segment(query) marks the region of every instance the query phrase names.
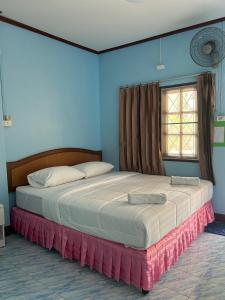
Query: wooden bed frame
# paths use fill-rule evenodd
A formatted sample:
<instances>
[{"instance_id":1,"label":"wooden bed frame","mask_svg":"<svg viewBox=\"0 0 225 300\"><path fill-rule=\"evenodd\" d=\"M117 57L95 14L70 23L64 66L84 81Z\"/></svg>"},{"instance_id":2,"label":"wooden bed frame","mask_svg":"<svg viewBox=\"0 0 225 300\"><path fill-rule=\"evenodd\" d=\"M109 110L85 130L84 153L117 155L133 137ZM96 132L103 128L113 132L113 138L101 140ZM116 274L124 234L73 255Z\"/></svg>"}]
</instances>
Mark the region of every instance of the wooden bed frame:
<instances>
[{"instance_id":1,"label":"wooden bed frame","mask_svg":"<svg viewBox=\"0 0 225 300\"><path fill-rule=\"evenodd\" d=\"M18 186L28 185L27 175L38 170L49 167L58 166L68 165L69 166L90 161L102 161L102 152L100 151L76 148L60 148L62 149L57 149L45 151L25 158L17 161L11 162L7 162L8 188L9 192L14 192Z\"/></svg>"},{"instance_id":2,"label":"wooden bed frame","mask_svg":"<svg viewBox=\"0 0 225 300\"><path fill-rule=\"evenodd\" d=\"M81 234L80 240L86 242L85 247L88 246L91 250L93 243L101 245L95 249L105 248L105 256L99 252L98 257L107 258L110 253L114 255L111 264L113 275L106 270L102 270L109 265L109 262L103 262L102 266L93 266L97 271L117 280L122 280L127 283L142 289L143 294L148 293L153 286L154 282L159 280L161 275L165 273L178 259L181 254L189 247L191 243L204 229L207 223L211 222L214 218L211 202L209 202L181 225L174 229L166 235L158 242L145 250L137 250L128 248L123 245L92 236L58 224L19 208L13 208L11 214L11 224L15 231L19 233L28 239L42 246L50 249L54 248L63 255L64 250L59 247L62 243L60 239L63 235L63 232L69 232L77 240ZM15 191L16 187L22 186L28 184L27 179L28 174L41 169L54 166L73 165L90 161L102 161L102 152L84 149L74 148L63 148L47 151L33 155L17 161L7 163L8 183L9 192ZM58 239L58 247L53 245L55 240L52 238L52 245L47 245L41 237L41 233L48 230L49 225L51 229L54 228L62 233ZM82 263L89 265L92 269L91 253L88 261ZM122 264L121 273L117 273L118 265ZM71 253L78 253L80 248L79 247ZM40 224L40 232L34 228ZM80 258L75 259L82 261L82 254ZM123 253L120 257L117 253ZM129 275L132 268L132 276ZM128 265L132 260L132 265Z\"/></svg>"}]
</instances>

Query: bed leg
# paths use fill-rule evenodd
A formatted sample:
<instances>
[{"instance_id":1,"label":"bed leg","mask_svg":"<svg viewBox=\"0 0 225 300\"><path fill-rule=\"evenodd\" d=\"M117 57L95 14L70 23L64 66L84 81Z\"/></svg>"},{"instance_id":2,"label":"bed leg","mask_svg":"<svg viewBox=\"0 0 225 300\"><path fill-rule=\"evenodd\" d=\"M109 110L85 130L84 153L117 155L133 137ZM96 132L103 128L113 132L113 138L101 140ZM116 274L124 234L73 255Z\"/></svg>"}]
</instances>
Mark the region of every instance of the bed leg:
<instances>
[{"instance_id":1,"label":"bed leg","mask_svg":"<svg viewBox=\"0 0 225 300\"><path fill-rule=\"evenodd\" d=\"M147 295L150 291L142 289L142 293L143 295Z\"/></svg>"}]
</instances>

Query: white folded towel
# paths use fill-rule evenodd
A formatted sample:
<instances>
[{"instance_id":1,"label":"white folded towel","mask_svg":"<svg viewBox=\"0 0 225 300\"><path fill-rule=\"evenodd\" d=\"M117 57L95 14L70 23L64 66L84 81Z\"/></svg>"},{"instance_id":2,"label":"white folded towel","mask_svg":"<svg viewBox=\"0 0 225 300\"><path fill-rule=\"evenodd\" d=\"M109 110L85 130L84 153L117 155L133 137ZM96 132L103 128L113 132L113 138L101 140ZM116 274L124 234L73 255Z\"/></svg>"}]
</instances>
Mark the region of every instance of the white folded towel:
<instances>
[{"instance_id":1,"label":"white folded towel","mask_svg":"<svg viewBox=\"0 0 225 300\"><path fill-rule=\"evenodd\" d=\"M132 205L145 204L165 204L167 200L167 199L166 195L162 193L154 194L150 194L132 193L128 193L128 203Z\"/></svg>"},{"instance_id":2,"label":"white folded towel","mask_svg":"<svg viewBox=\"0 0 225 300\"><path fill-rule=\"evenodd\" d=\"M200 184L200 180L199 177L185 177L175 176L171 176L171 185L191 185L198 186Z\"/></svg>"}]
</instances>

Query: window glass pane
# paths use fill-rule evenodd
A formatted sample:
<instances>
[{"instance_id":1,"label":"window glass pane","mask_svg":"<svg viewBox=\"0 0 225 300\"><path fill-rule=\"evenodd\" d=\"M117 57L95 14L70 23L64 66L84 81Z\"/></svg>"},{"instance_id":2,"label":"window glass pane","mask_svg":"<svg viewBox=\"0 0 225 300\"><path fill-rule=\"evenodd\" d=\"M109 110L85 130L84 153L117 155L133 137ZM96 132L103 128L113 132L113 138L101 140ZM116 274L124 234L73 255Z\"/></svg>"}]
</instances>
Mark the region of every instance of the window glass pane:
<instances>
[{"instance_id":1,"label":"window glass pane","mask_svg":"<svg viewBox=\"0 0 225 300\"><path fill-rule=\"evenodd\" d=\"M183 124L181 125L182 131L181 130L182 134L197 134L197 124L189 123L185 124Z\"/></svg>"},{"instance_id":2,"label":"window glass pane","mask_svg":"<svg viewBox=\"0 0 225 300\"><path fill-rule=\"evenodd\" d=\"M182 121L183 123L192 122L197 122L197 114L195 113L183 113L182 116Z\"/></svg>"},{"instance_id":3,"label":"window glass pane","mask_svg":"<svg viewBox=\"0 0 225 300\"><path fill-rule=\"evenodd\" d=\"M168 125L165 125L166 129L168 134L180 134L180 124L172 124Z\"/></svg>"},{"instance_id":4,"label":"window glass pane","mask_svg":"<svg viewBox=\"0 0 225 300\"><path fill-rule=\"evenodd\" d=\"M197 142L196 136L192 135L183 135L182 138L182 154L183 156L196 157L197 155L196 140Z\"/></svg>"},{"instance_id":5,"label":"window glass pane","mask_svg":"<svg viewBox=\"0 0 225 300\"><path fill-rule=\"evenodd\" d=\"M165 123L179 123L181 122L180 118L180 114L167 114L165 119Z\"/></svg>"},{"instance_id":6,"label":"window glass pane","mask_svg":"<svg viewBox=\"0 0 225 300\"><path fill-rule=\"evenodd\" d=\"M196 103L196 91L192 90L188 91L183 91L182 96L182 111L195 111L197 110Z\"/></svg>"},{"instance_id":7,"label":"window glass pane","mask_svg":"<svg viewBox=\"0 0 225 300\"><path fill-rule=\"evenodd\" d=\"M168 112L179 112L180 110L180 96L179 89L177 92L176 90L174 91L167 92L168 109Z\"/></svg>"},{"instance_id":8,"label":"window glass pane","mask_svg":"<svg viewBox=\"0 0 225 300\"><path fill-rule=\"evenodd\" d=\"M168 135L167 142L167 155L174 156L179 156L180 154L180 135Z\"/></svg>"}]
</instances>

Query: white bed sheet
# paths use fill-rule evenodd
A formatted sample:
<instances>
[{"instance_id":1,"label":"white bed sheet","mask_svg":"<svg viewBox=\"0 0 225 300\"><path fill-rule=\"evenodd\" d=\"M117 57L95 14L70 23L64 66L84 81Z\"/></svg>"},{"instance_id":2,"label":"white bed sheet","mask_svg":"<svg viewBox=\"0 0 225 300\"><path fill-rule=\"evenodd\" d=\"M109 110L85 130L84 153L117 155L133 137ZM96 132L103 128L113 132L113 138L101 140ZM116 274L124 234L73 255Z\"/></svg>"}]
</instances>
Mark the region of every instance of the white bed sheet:
<instances>
[{"instance_id":1,"label":"white bed sheet","mask_svg":"<svg viewBox=\"0 0 225 300\"><path fill-rule=\"evenodd\" d=\"M44 197L42 197L40 189L36 189L30 186L21 186L16 189L16 202L17 206L21 208L29 211L39 215L43 216L42 201Z\"/></svg>"},{"instance_id":2,"label":"white bed sheet","mask_svg":"<svg viewBox=\"0 0 225 300\"><path fill-rule=\"evenodd\" d=\"M72 187L73 188L80 187L81 185L85 187L86 186L96 185L99 181L103 182L103 180L110 180L111 176L109 178L108 174L112 175L110 173L102 175L91 178L89 178L81 181L81 180L76 181L67 183L68 184L63 184L58 186L40 189L39 188L35 188L29 185L17 187L16 192L16 202L17 206L21 208L32 212L41 216L44 216L43 207L43 201L48 194L50 193L54 193L54 194L65 190Z\"/></svg>"},{"instance_id":3,"label":"white bed sheet","mask_svg":"<svg viewBox=\"0 0 225 300\"><path fill-rule=\"evenodd\" d=\"M55 187L44 189L36 189L29 186L17 188L16 197L17 206L43 216L48 219L83 232L106 239L124 244L139 249L145 249L158 241L171 230L180 224L208 201L212 198L213 190L212 185L209 181L201 180L200 186L174 186L170 185L170 177L146 175L132 172L110 172L110 173L88 179L84 179L74 182ZM152 205L146 204L133 206L128 204L127 199L127 193L134 192L144 193L166 193L168 201L163 205Z\"/></svg>"}]
</instances>

